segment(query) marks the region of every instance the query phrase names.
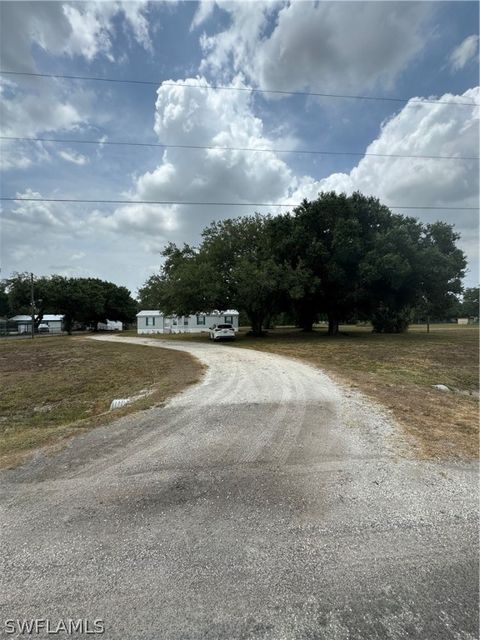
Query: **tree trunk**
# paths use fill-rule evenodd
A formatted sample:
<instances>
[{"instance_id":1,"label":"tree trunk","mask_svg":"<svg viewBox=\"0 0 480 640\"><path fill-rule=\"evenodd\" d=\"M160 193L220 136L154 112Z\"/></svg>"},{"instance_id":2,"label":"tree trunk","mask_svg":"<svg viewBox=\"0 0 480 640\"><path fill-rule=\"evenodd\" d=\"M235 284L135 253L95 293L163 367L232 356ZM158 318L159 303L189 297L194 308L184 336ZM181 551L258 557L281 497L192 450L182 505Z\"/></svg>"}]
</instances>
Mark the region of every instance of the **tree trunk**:
<instances>
[{"instance_id":1,"label":"tree trunk","mask_svg":"<svg viewBox=\"0 0 480 640\"><path fill-rule=\"evenodd\" d=\"M313 330L313 320L310 320L304 319L301 324L301 328L303 332L312 332Z\"/></svg>"},{"instance_id":2,"label":"tree trunk","mask_svg":"<svg viewBox=\"0 0 480 640\"><path fill-rule=\"evenodd\" d=\"M317 319L317 314L312 311L312 303L305 304L297 303L295 310L296 315L297 325L301 328L303 332L309 332L313 331L313 325Z\"/></svg>"},{"instance_id":3,"label":"tree trunk","mask_svg":"<svg viewBox=\"0 0 480 640\"><path fill-rule=\"evenodd\" d=\"M38 326L42 323L44 314L44 312L39 310L36 316L35 321L35 328L36 332L38 330Z\"/></svg>"},{"instance_id":4,"label":"tree trunk","mask_svg":"<svg viewBox=\"0 0 480 640\"><path fill-rule=\"evenodd\" d=\"M252 334L257 337L261 336L263 332L262 331L262 325L261 321L256 321L252 323Z\"/></svg>"},{"instance_id":5,"label":"tree trunk","mask_svg":"<svg viewBox=\"0 0 480 640\"><path fill-rule=\"evenodd\" d=\"M69 335L72 335L73 320L70 316L66 315L64 319L64 327Z\"/></svg>"},{"instance_id":6,"label":"tree trunk","mask_svg":"<svg viewBox=\"0 0 480 640\"><path fill-rule=\"evenodd\" d=\"M427 315L427 333L431 332L430 331L430 317L431 316Z\"/></svg>"},{"instance_id":7,"label":"tree trunk","mask_svg":"<svg viewBox=\"0 0 480 640\"><path fill-rule=\"evenodd\" d=\"M251 325L251 335L258 337L263 335L262 327L263 323L263 318L256 314L249 314L249 317Z\"/></svg>"},{"instance_id":8,"label":"tree trunk","mask_svg":"<svg viewBox=\"0 0 480 640\"><path fill-rule=\"evenodd\" d=\"M330 314L328 314L328 335L332 336L336 336L338 334L339 330L339 323L338 319L334 316Z\"/></svg>"}]
</instances>

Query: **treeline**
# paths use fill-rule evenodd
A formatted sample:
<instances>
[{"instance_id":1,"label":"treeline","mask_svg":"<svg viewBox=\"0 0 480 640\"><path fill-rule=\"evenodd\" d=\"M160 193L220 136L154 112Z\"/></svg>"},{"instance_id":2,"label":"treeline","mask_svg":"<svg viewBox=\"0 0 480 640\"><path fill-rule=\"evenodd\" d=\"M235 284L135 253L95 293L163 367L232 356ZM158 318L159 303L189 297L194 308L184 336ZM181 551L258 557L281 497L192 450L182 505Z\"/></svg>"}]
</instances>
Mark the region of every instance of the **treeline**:
<instances>
[{"instance_id":1,"label":"treeline","mask_svg":"<svg viewBox=\"0 0 480 640\"><path fill-rule=\"evenodd\" d=\"M64 327L70 334L75 323L96 327L98 322L104 322L108 319L129 322L134 321L137 310L137 304L126 287L118 286L112 283L95 278L69 278L58 275L34 277L35 323L38 327L46 313L64 314ZM0 287L0 315L5 316L31 313L31 278L29 273L17 273L10 278L2 281Z\"/></svg>"},{"instance_id":2,"label":"treeline","mask_svg":"<svg viewBox=\"0 0 480 640\"><path fill-rule=\"evenodd\" d=\"M434 318L444 315L453 304L458 304L466 265L465 254L455 245L459 237L451 225L441 222L425 224L414 218L394 214L377 199L356 193L349 197L333 193L323 193L314 201L305 201L291 213L275 216L252 215L213 223L203 231L200 247L168 245L163 254L165 261L160 273L152 276L139 291L142 308L159 308L167 313L187 314L214 309L236 308L247 315L254 335L260 335L275 316L282 313L293 316L298 326L308 331L320 317L328 318L328 333L335 335L341 322L370 320L376 332L404 332L415 315Z\"/></svg>"}]
</instances>

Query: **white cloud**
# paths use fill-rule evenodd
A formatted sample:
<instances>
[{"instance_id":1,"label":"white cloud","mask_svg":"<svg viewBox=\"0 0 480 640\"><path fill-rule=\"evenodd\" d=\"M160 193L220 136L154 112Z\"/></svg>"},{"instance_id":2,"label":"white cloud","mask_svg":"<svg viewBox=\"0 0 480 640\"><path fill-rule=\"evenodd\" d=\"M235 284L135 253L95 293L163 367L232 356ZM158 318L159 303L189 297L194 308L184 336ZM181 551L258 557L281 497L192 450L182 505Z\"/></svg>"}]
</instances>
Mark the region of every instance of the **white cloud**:
<instances>
[{"instance_id":1,"label":"white cloud","mask_svg":"<svg viewBox=\"0 0 480 640\"><path fill-rule=\"evenodd\" d=\"M318 186L325 190L334 189L350 192L356 189L379 196L388 204L421 204L442 206L476 206L478 199L478 162L467 160L450 160L379 157L365 156L349 174L334 174L318 182ZM365 149L368 154L429 155L478 157L478 121L476 115L476 107L468 106L456 107L451 105L418 102L419 98L414 98L397 114L383 124L379 136ZM439 102L479 102L480 92L479 87L467 90L462 96L446 94L440 98Z\"/></svg>"},{"instance_id":2,"label":"white cloud","mask_svg":"<svg viewBox=\"0 0 480 640\"><path fill-rule=\"evenodd\" d=\"M42 199L42 193L27 188L24 192L19 192L15 195L20 199L14 202L14 206L5 210L2 215L3 223L11 228L21 230L20 234L23 242L26 236L45 231L49 234L68 236L89 233L84 217L75 215L71 206L67 206L63 203L55 202L36 202L32 200L20 200L24 198Z\"/></svg>"},{"instance_id":3,"label":"white cloud","mask_svg":"<svg viewBox=\"0 0 480 640\"><path fill-rule=\"evenodd\" d=\"M157 165L134 178L130 192L131 204L94 210L87 205L67 205L59 203L17 202L4 216L4 241L10 256L8 264L17 269L29 258L15 258L15 251L25 252L25 237L41 237L42 246L52 247L52 254L58 252L55 264L74 264L118 281L121 273L130 286L148 274L149 254L158 253L168 240L197 242L200 232L211 220L252 213L253 206L221 207L141 204L140 200L251 202L299 202L303 197L314 198L320 190L361 191L378 197L388 205L478 206L478 163L463 160L401 159L364 156L349 173L337 173L321 179L308 175L298 175L274 152L168 149L161 153ZM215 92L199 88L206 80L200 77L160 85L157 94L154 129L161 143L253 148L286 148L283 132L274 137L266 135L262 120L254 114L250 92ZM478 125L474 107L423 103L417 98L383 124L376 139L368 147L366 152L380 154L478 156ZM419 211L404 211L430 221L439 218L455 223L463 235L462 245L474 265L478 249L478 222L475 212L436 212L425 214ZM441 102L474 102L480 99L479 88L474 88L459 96L447 94L439 98ZM127 255L138 271L126 274L123 266ZM39 198L42 194L28 190L18 196ZM232 83L239 87L247 86L237 77Z\"/></svg>"},{"instance_id":4,"label":"white cloud","mask_svg":"<svg viewBox=\"0 0 480 640\"><path fill-rule=\"evenodd\" d=\"M71 163L82 166L88 163L89 159L88 157L70 150L63 150L59 152L59 156L65 160Z\"/></svg>"},{"instance_id":5,"label":"white cloud","mask_svg":"<svg viewBox=\"0 0 480 640\"><path fill-rule=\"evenodd\" d=\"M150 270L145 269L145 248L138 242L134 242L129 234L111 232L107 227L100 227L96 223L98 212L92 211L90 205L52 202L36 202L18 201L4 206L1 212L2 274L6 275L15 271L34 271L37 275L56 273L72 276L89 276L102 277L122 285L130 286L132 290L148 277ZM20 198L43 198L41 192L28 189L15 195Z\"/></svg>"},{"instance_id":6,"label":"white cloud","mask_svg":"<svg viewBox=\"0 0 480 640\"><path fill-rule=\"evenodd\" d=\"M193 150L169 149L164 151L157 166L135 178L133 190L127 194L132 200L157 201L224 202L244 203L255 202L277 202L285 198L296 180L289 166L273 152L230 151L219 149L205 149ZM203 77L178 80L178 84L170 80L158 88L154 128L159 140L166 144L179 144L267 149L284 144L281 138L271 139L264 134L262 120L253 114L250 92L214 92L198 87L207 83ZM119 208L107 218L98 217L98 223L112 230L139 234L150 239L153 234L184 234L186 240L195 240L202 228L215 218L253 212L251 207L170 206L134 204ZM234 86L245 87L240 79L234 79Z\"/></svg>"},{"instance_id":7,"label":"white cloud","mask_svg":"<svg viewBox=\"0 0 480 640\"><path fill-rule=\"evenodd\" d=\"M112 12L100 11L93 5L77 5L65 4L62 8L70 29L67 37L56 42L42 40L40 44L44 49L60 53L65 53L71 56L81 55L90 61L101 53L113 61L113 55L111 54L110 23ZM105 3L105 7L109 8L110 3Z\"/></svg>"},{"instance_id":8,"label":"white cloud","mask_svg":"<svg viewBox=\"0 0 480 640\"><path fill-rule=\"evenodd\" d=\"M120 4L121 9L125 16L125 18L133 33L136 41L143 46L145 50L152 52L153 51L153 47L149 32L149 22L146 14L148 13L148 4L144 2L127 1Z\"/></svg>"},{"instance_id":9,"label":"white cloud","mask_svg":"<svg viewBox=\"0 0 480 640\"><path fill-rule=\"evenodd\" d=\"M32 48L36 45L52 55L82 56L89 61L102 55L113 61L112 42L119 16L123 16L123 25L128 27L136 41L146 49L151 50L146 13L146 4L142 2L98 2L2 2L2 17L0 34L2 41L2 66L7 69L31 72L36 70L32 56ZM1 93L2 101L2 135L36 137L39 133L74 130L91 122L93 110L91 106L96 97L94 92L53 79L46 81L25 77L14 76L2 79ZM15 168L23 169L50 158L43 147L41 154L36 147L16 143L3 143L1 163L3 171Z\"/></svg>"},{"instance_id":10,"label":"white cloud","mask_svg":"<svg viewBox=\"0 0 480 640\"><path fill-rule=\"evenodd\" d=\"M2 131L9 136L34 136L41 131L70 130L78 126L85 121L87 109L82 109L79 105L74 106L63 93L60 87L56 86L54 90L55 97L52 101L52 91L40 86L35 93L31 92L25 93L19 85L15 85L14 95L6 95L5 91L0 89L3 100L2 111ZM78 102L81 103L81 93L77 92Z\"/></svg>"},{"instance_id":11,"label":"white cloud","mask_svg":"<svg viewBox=\"0 0 480 640\"><path fill-rule=\"evenodd\" d=\"M195 241L201 229L214 219L252 213L251 202L300 202L303 197L315 198L320 190L352 191L357 190L379 197L386 204L411 206L415 205L473 207L478 205L478 162L467 160L412 159L366 156L348 173L336 173L320 180L308 175L296 175L284 160L274 152L229 151L218 149L184 150L167 148L155 168L134 178L133 189L127 194L132 200L246 203L244 207L219 207L176 205L146 205L139 203L119 207L112 213L97 212L91 218L97 227L118 234L135 234L153 251L167 238ZM273 148L283 146L282 140L269 138L264 134L262 121L253 114L250 93L216 92L195 88L205 83L203 77L160 86L156 104L155 131L160 141L165 143L248 148ZM379 135L365 150L370 154L478 156L478 126L474 107L458 107L421 101L417 98L382 125ZM454 222L463 234L476 233L476 217L470 212L446 212L439 210L426 219L442 218ZM462 96L444 95L439 102L474 102L480 98L478 88L465 92ZM421 210L410 212L424 217ZM236 79L237 86L244 86L240 79Z\"/></svg>"},{"instance_id":12,"label":"white cloud","mask_svg":"<svg viewBox=\"0 0 480 640\"><path fill-rule=\"evenodd\" d=\"M200 26L210 17L214 10L215 6L215 2L210 0L204 0L199 3L191 24L190 31L192 31Z\"/></svg>"},{"instance_id":13,"label":"white cloud","mask_svg":"<svg viewBox=\"0 0 480 640\"><path fill-rule=\"evenodd\" d=\"M80 55L90 60L102 55L112 60L112 38L115 33L115 17L122 16L139 44L147 49L151 49L151 43L148 31L148 22L146 16L147 6L145 2L73 2L69 3L55 2L10 2L2 3L2 63L5 68L26 71L32 71L34 67L31 50L34 43L53 55Z\"/></svg>"},{"instance_id":14,"label":"white cloud","mask_svg":"<svg viewBox=\"0 0 480 640\"><path fill-rule=\"evenodd\" d=\"M279 5L278 3L261 1L255 2L233 2L218 0L214 3L229 14L232 22L231 26L221 33L208 37L203 33L200 40L205 57L200 67L201 71L211 70L228 80L232 74L240 73L247 76L252 80L256 80L257 73L254 65L257 53L260 53L262 36L267 25L268 17L272 15Z\"/></svg>"},{"instance_id":15,"label":"white cloud","mask_svg":"<svg viewBox=\"0 0 480 640\"><path fill-rule=\"evenodd\" d=\"M22 83L10 81L0 86L0 95L2 99L2 136L36 137L42 133L58 131L72 131L85 125L89 120L93 96L81 88L67 92L60 83L53 82L50 86L42 84L34 85L27 90ZM16 168L24 169L34 164L49 161L50 157L46 146L40 143L24 143L3 141L0 164L3 171Z\"/></svg>"},{"instance_id":16,"label":"white cloud","mask_svg":"<svg viewBox=\"0 0 480 640\"><path fill-rule=\"evenodd\" d=\"M425 28L425 23L432 10L429 3L381 2L290 2L283 5L278 12L273 30L268 32L271 13L280 5L271 3L253 3L216 2L222 9L230 14L231 24L224 32L208 37L202 35L201 42L205 56L202 67L224 76L232 67L234 72L242 72L256 85L267 89L329 91L336 89L352 91L371 89L379 85L391 87L398 75L423 48L428 38Z\"/></svg>"},{"instance_id":17,"label":"white cloud","mask_svg":"<svg viewBox=\"0 0 480 640\"><path fill-rule=\"evenodd\" d=\"M115 32L113 21L119 14L123 16L126 24L131 30L136 41L148 51L152 51L152 43L150 38L148 21L145 15L147 7L145 2L106 2L96 1L98 2L76 3L63 5L63 12L68 21L70 28L70 34L64 43L57 44L57 48L70 55L81 55L90 60L100 55L106 56L109 60L113 61L112 46L112 36ZM55 45L49 42L45 48L55 50Z\"/></svg>"},{"instance_id":18,"label":"white cloud","mask_svg":"<svg viewBox=\"0 0 480 640\"><path fill-rule=\"evenodd\" d=\"M167 242L167 237L178 228L177 206L166 206L131 203L117 207L111 215L97 209L88 217L88 224L98 232L107 232L120 235L127 234L140 238L147 250L156 250Z\"/></svg>"},{"instance_id":19,"label":"white cloud","mask_svg":"<svg viewBox=\"0 0 480 640\"><path fill-rule=\"evenodd\" d=\"M462 41L463 42L453 50L449 58L451 71L457 71L463 69L468 63L476 58L479 40L479 35L470 35Z\"/></svg>"},{"instance_id":20,"label":"white cloud","mask_svg":"<svg viewBox=\"0 0 480 640\"><path fill-rule=\"evenodd\" d=\"M478 160L456 160L388 158L366 156L348 173L335 173L319 181L304 176L293 198L314 198L319 191L333 191L351 193L356 190L378 197L387 205L450 207L475 207L478 211L438 211L427 212L420 209L397 211L429 221L443 219L455 224L456 228L462 235L461 245L474 262L478 256L478 222L479 188ZM421 103L410 101L401 111L383 124L378 137L366 149L366 153L414 155L436 155L474 157L479 157L479 125L476 107L468 106L457 107L444 104ZM461 96L445 94L438 101L465 102L480 102L480 89L476 87L468 90Z\"/></svg>"}]
</instances>

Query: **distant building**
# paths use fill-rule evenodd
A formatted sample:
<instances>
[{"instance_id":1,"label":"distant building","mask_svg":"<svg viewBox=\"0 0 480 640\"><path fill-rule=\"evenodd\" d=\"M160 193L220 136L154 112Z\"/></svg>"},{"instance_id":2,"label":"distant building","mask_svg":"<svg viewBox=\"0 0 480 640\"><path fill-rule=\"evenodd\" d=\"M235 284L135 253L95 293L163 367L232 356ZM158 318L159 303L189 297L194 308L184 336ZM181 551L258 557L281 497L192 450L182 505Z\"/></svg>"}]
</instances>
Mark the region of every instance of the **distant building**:
<instances>
[{"instance_id":1,"label":"distant building","mask_svg":"<svg viewBox=\"0 0 480 640\"><path fill-rule=\"evenodd\" d=\"M158 310L142 310L137 315L137 334L144 334L167 333L200 333L207 330L215 324L220 324L224 323L233 325L235 329L238 329L239 312L235 310L217 311L213 311L209 313L201 313L185 316L171 315L167 316Z\"/></svg>"},{"instance_id":2,"label":"distant building","mask_svg":"<svg viewBox=\"0 0 480 640\"><path fill-rule=\"evenodd\" d=\"M55 333L59 333L63 331L63 327L64 315L50 314L44 314L39 326L42 327L45 332ZM9 319L9 329L20 334L31 333L31 325L32 319L30 315L17 315Z\"/></svg>"},{"instance_id":3,"label":"distant building","mask_svg":"<svg viewBox=\"0 0 480 640\"><path fill-rule=\"evenodd\" d=\"M461 325L465 325L469 324L469 318L457 318L457 324Z\"/></svg>"},{"instance_id":4,"label":"distant building","mask_svg":"<svg viewBox=\"0 0 480 640\"><path fill-rule=\"evenodd\" d=\"M105 323L101 322L97 322L97 330L100 331L122 331L123 329L123 324L121 321L117 321L109 320L107 319Z\"/></svg>"}]
</instances>

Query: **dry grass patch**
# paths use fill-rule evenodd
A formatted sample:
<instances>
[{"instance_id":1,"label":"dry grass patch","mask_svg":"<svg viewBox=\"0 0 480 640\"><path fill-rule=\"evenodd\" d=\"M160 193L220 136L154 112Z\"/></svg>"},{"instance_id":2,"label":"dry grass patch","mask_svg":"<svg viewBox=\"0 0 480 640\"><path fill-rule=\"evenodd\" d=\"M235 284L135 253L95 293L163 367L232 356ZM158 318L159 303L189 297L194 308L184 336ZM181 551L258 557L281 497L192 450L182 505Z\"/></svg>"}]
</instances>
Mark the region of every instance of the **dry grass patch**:
<instances>
[{"instance_id":1,"label":"dry grass patch","mask_svg":"<svg viewBox=\"0 0 480 640\"><path fill-rule=\"evenodd\" d=\"M127 413L162 403L169 397L201 378L203 366L189 354L165 349L153 349L139 345L93 341L85 338L56 337L31 340L4 339L0 343L0 372L2 379L0 390L0 466L9 466L19 462L36 447L54 444L67 437L97 425L103 424ZM135 396L143 390L148 390L148 395L132 404L109 413L111 399Z\"/></svg>"}]
</instances>

